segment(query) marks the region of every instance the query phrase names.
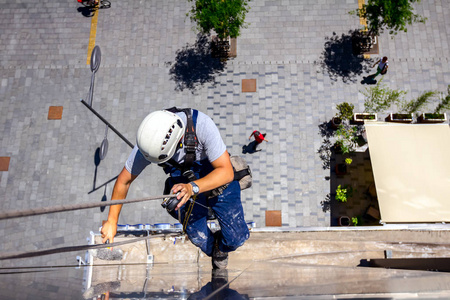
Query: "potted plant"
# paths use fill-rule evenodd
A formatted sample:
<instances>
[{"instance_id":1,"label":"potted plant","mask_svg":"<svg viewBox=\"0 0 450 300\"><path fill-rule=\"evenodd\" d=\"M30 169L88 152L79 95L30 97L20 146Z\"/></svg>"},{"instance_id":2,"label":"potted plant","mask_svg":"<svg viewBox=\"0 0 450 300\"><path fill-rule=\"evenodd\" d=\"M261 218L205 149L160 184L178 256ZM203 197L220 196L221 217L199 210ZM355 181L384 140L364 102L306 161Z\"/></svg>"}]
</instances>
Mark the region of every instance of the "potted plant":
<instances>
[{"instance_id":1,"label":"potted plant","mask_svg":"<svg viewBox=\"0 0 450 300\"><path fill-rule=\"evenodd\" d=\"M336 105L336 107L338 111L335 117L332 118L331 122L332 128L336 129L341 125L342 121L349 120L353 117L353 115L354 105L346 102L343 102L343 103Z\"/></svg>"},{"instance_id":2,"label":"potted plant","mask_svg":"<svg viewBox=\"0 0 450 300\"><path fill-rule=\"evenodd\" d=\"M447 118L446 113L422 113L418 118L418 122L421 123L441 123L447 121Z\"/></svg>"},{"instance_id":3,"label":"potted plant","mask_svg":"<svg viewBox=\"0 0 450 300\"><path fill-rule=\"evenodd\" d=\"M354 151L355 150L356 142L356 127L345 124L341 124L336 131L336 135L335 148L336 152L340 152L344 154L347 154Z\"/></svg>"},{"instance_id":4,"label":"potted plant","mask_svg":"<svg viewBox=\"0 0 450 300\"><path fill-rule=\"evenodd\" d=\"M407 123L412 123L414 115L413 113L390 113L385 119L386 122Z\"/></svg>"},{"instance_id":5,"label":"potted plant","mask_svg":"<svg viewBox=\"0 0 450 300\"><path fill-rule=\"evenodd\" d=\"M336 194L335 199L339 202L340 202L344 203L348 201L348 199L352 197L353 193L353 188L350 186L346 185L343 187L340 185L339 184L336 190Z\"/></svg>"}]
</instances>

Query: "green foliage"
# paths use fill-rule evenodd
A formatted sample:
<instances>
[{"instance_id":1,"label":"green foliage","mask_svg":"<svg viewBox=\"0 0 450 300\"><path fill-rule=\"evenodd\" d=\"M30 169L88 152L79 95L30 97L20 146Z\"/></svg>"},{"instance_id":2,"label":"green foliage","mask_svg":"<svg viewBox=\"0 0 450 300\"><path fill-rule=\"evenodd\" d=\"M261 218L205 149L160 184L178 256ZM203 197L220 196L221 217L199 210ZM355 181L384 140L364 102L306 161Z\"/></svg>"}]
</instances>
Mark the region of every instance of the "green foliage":
<instances>
[{"instance_id":1,"label":"green foliage","mask_svg":"<svg viewBox=\"0 0 450 300\"><path fill-rule=\"evenodd\" d=\"M365 106L365 112L370 113L375 113L387 110L391 105L396 104L403 102L403 97L406 93L405 91L395 90L390 89L386 85L382 84L382 80L380 80L378 84L372 87L368 88L361 92L365 97L364 108Z\"/></svg>"},{"instance_id":2,"label":"green foliage","mask_svg":"<svg viewBox=\"0 0 450 300\"><path fill-rule=\"evenodd\" d=\"M347 189L341 187L341 185L339 185L336 190L336 194L335 199L339 202L347 202Z\"/></svg>"},{"instance_id":3,"label":"green foliage","mask_svg":"<svg viewBox=\"0 0 450 300\"><path fill-rule=\"evenodd\" d=\"M352 217L351 220L352 220L352 224L355 226L358 226L361 222L360 223L360 218L358 217Z\"/></svg>"},{"instance_id":4,"label":"green foliage","mask_svg":"<svg viewBox=\"0 0 450 300\"><path fill-rule=\"evenodd\" d=\"M352 119L353 115L354 105L346 102L344 102L335 106L338 111L336 115L336 117L338 117L342 119L343 120L347 119L348 120Z\"/></svg>"},{"instance_id":5,"label":"green foliage","mask_svg":"<svg viewBox=\"0 0 450 300\"><path fill-rule=\"evenodd\" d=\"M418 22L425 23L426 18L414 13L413 10L413 4L421 2L419 0L368 0L367 4L363 4L362 8L351 12L352 14L356 14L361 18L367 19L369 34L377 36L382 33L385 29L389 30L389 33L395 35L399 31L407 31L407 26Z\"/></svg>"},{"instance_id":6,"label":"green foliage","mask_svg":"<svg viewBox=\"0 0 450 300\"><path fill-rule=\"evenodd\" d=\"M336 194L335 199L339 202L343 202L343 203L348 201L348 197L349 199L353 194L353 188L350 186L345 185L343 188L341 185L338 185L337 189L336 190Z\"/></svg>"},{"instance_id":7,"label":"green foliage","mask_svg":"<svg viewBox=\"0 0 450 300\"><path fill-rule=\"evenodd\" d=\"M353 126L350 126L345 124L341 124L335 132L336 140L335 144L340 147L343 154L346 154L354 151L355 149L357 138L357 128Z\"/></svg>"},{"instance_id":8,"label":"green foliage","mask_svg":"<svg viewBox=\"0 0 450 300\"><path fill-rule=\"evenodd\" d=\"M248 2L251 0L189 0L195 2L189 13L187 14L191 20L197 23L197 29L204 33L208 33L213 29L217 34L219 39L224 40L229 36L234 39L240 35L240 29L246 26L245 20L245 16L249 9Z\"/></svg>"},{"instance_id":9,"label":"green foliage","mask_svg":"<svg viewBox=\"0 0 450 300\"><path fill-rule=\"evenodd\" d=\"M437 95L437 91L427 91L422 93L419 97L409 102L404 103L401 109L403 111L407 113L414 113L416 112L426 104L430 101L429 100Z\"/></svg>"},{"instance_id":10,"label":"green foliage","mask_svg":"<svg viewBox=\"0 0 450 300\"><path fill-rule=\"evenodd\" d=\"M424 119L425 118L429 120L434 120L439 119L437 120L444 119L444 114L436 113L425 113L424 115Z\"/></svg>"},{"instance_id":11,"label":"green foliage","mask_svg":"<svg viewBox=\"0 0 450 300\"><path fill-rule=\"evenodd\" d=\"M444 110L450 110L450 85L448 85L447 94L447 96L441 99L441 101L436 108L434 112L437 113L441 113L443 109Z\"/></svg>"}]
</instances>

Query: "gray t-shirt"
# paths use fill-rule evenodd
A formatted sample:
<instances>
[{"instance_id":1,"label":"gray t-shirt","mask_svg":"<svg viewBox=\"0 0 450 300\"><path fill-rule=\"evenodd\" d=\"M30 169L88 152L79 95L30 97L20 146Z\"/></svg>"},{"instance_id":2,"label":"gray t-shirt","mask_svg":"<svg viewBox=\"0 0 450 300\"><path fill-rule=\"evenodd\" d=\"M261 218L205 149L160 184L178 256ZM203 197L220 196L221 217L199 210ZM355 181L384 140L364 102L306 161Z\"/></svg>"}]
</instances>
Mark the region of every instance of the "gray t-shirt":
<instances>
[{"instance_id":1,"label":"gray t-shirt","mask_svg":"<svg viewBox=\"0 0 450 300\"><path fill-rule=\"evenodd\" d=\"M220 133L217 127L211 118L205 114L199 111L198 113L196 125L196 133L198 141L198 147L196 153L196 161L199 161L208 158L209 162L213 162L221 156L226 151L226 147L220 135ZM133 175L139 175L145 167L149 165L150 163L142 154L136 145L129 156L125 164L125 168ZM184 162L185 154L184 148L180 149L174 154L173 159L180 164ZM182 112L176 114L183 120L184 124L187 124L187 116ZM183 145L184 143L184 137L183 139Z\"/></svg>"}]
</instances>

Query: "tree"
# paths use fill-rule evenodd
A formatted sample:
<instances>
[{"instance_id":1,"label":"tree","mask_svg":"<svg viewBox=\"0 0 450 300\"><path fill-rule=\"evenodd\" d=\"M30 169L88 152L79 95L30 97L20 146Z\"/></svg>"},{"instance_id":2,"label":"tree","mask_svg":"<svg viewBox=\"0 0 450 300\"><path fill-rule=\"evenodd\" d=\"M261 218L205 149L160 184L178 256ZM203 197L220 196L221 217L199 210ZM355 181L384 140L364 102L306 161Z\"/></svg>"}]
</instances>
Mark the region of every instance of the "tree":
<instances>
[{"instance_id":1,"label":"tree","mask_svg":"<svg viewBox=\"0 0 450 300\"><path fill-rule=\"evenodd\" d=\"M245 20L245 16L249 9L248 2L251 0L189 0L195 3L187 15L188 15L192 21L197 23L197 29L202 32L208 34L213 28L219 39L224 40L229 36L232 38L237 38L240 34L240 29L246 26Z\"/></svg>"},{"instance_id":2,"label":"tree","mask_svg":"<svg viewBox=\"0 0 450 300\"><path fill-rule=\"evenodd\" d=\"M368 0L367 4L363 4L361 8L351 12L356 14L361 18L365 18L368 23L368 27L369 35L373 36L377 36L382 33L385 29L389 30L389 33L395 35L399 31L407 32L406 26L418 22L425 23L426 18L414 13L413 12L413 3L419 3L421 0Z\"/></svg>"}]
</instances>

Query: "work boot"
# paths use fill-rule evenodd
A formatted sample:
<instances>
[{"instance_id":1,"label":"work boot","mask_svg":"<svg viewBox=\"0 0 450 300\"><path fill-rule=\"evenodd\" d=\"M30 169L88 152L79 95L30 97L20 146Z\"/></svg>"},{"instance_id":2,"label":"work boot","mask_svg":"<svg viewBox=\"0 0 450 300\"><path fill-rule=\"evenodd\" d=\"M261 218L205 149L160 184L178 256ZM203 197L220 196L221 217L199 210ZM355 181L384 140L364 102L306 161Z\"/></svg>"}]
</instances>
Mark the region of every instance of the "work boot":
<instances>
[{"instance_id":1,"label":"work boot","mask_svg":"<svg viewBox=\"0 0 450 300\"><path fill-rule=\"evenodd\" d=\"M228 284L228 270L226 269L213 269L212 272L211 277L211 281L213 288L214 291L222 287L227 284Z\"/></svg>"},{"instance_id":2,"label":"work boot","mask_svg":"<svg viewBox=\"0 0 450 300\"><path fill-rule=\"evenodd\" d=\"M219 242L222 237L221 231L216 231L214 234L214 246L212 256L212 265L213 269L225 269L227 268L228 260L228 253L226 252L222 252L219 248Z\"/></svg>"}]
</instances>

